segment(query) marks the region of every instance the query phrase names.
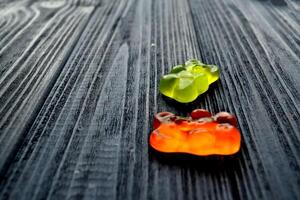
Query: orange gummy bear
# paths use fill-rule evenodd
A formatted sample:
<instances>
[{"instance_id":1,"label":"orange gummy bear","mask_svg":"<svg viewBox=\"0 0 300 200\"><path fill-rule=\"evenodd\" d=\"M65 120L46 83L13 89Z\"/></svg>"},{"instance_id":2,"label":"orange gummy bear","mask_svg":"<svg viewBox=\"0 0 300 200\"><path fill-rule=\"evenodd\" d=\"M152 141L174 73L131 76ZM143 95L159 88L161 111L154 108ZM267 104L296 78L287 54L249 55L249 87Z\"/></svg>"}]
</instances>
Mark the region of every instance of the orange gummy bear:
<instances>
[{"instance_id":1,"label":"orange gummy bear","mask_svg":"<svg viewBox=\"0 0 300 200\"><path fill-rule=\"evenodd\" d=\"M161 152L172 153L178 152L179 153L186 153L203 156L212 155L231 155L236 153L239 151L241 142L241 136L239 130L235 127L237 124L236 118L232 115L226 112L221 112L212 117L208 111L201 109L197 109L192 112L190 118L184 118L178 117L171 113L167 112L163 112L159 113L155 116L154 125L155 130L150 134L150 145L155 149Z\"/></svg>"}]
</instances>

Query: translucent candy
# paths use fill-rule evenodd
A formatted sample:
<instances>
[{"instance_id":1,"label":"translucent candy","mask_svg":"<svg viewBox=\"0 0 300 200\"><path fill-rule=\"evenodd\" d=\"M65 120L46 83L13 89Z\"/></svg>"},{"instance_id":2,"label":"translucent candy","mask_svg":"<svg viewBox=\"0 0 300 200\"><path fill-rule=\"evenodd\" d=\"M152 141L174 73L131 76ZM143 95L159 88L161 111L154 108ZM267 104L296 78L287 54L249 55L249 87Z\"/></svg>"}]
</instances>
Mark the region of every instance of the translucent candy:
<instances>
[{"instance_id":1,"label":"translucent candy","mask_svg":"<svg viewBox=\"0 0 300 200\"><path fill-rule=\"evenodd\" d=\"M192 102L201 94L207 91L209 87L209 85L219 79L219 68L214 65L208 65L204 64L197 60L188 60L185 64L173 67L170 73L162 77L159 88L160 92L164 95L174 99L179 102L184 103Z\"/></svg>"},{"instance_id":2,"label":"translucent candy","mask_svg":"<svg viewBox=\"0 0 300 200\"><path fill-rule=\"evenodd\" d=\"M239 130L236 128L237 122L236 118L232 115L226 112L221 112L212 117L208 111L200 109L196 109L191 113L191 117L185 118L180 117L168 112L161 112L156 115L154 121L154 126L155 130L150 134L150 145L158 151L168 153L173 153L177 152L182 153L187 153L201 156L214 155L231 155L236 153L240 150L241 138Z\"/></svg>"}]
</instances>

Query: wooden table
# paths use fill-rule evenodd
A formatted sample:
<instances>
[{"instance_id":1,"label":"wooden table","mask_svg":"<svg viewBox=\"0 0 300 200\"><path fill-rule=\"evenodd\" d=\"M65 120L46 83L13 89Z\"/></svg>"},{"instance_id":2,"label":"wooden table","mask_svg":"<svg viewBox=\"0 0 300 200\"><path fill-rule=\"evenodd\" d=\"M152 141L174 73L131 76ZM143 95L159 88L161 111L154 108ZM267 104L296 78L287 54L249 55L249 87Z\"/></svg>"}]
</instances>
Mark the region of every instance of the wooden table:
<instances>
[{"instance_id":1,"label":"wooden table","mask_svg":"<svg viewBox=\"0 0 300 200\"><path fill-rule=\"evenodd\" d=\"M0 199L158 199L300 199L300 12L300 0L100 0L69 0L45 1L23 0L0 0ZM228 157L198 157L183 155L166 155L157 153L149 147L148 138L152 128L153 114L162 111L170 111L180 115L185 115L195 108L205 108L214 113L225 110L237 115L243 140L241 151L237 155ZM206 63L217 64L222 72L220 80L194 102L189 104L180 104L163 97L158 91L159 78L173 66L184 62L190 58L197 58Z\"/></svg>"}]
</instances>

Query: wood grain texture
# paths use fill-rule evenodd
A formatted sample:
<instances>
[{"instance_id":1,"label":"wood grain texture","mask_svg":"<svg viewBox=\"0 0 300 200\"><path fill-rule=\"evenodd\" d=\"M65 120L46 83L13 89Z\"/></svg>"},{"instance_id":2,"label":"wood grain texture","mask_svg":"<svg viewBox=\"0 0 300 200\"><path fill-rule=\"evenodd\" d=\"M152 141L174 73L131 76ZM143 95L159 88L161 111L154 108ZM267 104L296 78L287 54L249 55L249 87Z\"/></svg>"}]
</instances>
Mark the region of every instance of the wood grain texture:
<instances>
[{"instance_id":1,"label":"wood grain texture","mask_svg":"<svg viewBox=\"0 0 300 200\"><path fill-rule=\"evenodd\" d=\"M0 199L188 199L300 199L300 1L296 0L96 0L66 0L48 1L26 0L0 0ZM243 142L240 154L230 157L212 157L202 158L191 156L158 154L149 147L148 138L151 131L153 115L160 111L170 111L184 116L195 108L204 108L216 113L225 109L238 117ZM189 58L198 58L204 62L219 65L222 72L220 81L210 87L209 91L190 104L180 104L163 97L158 91L159 78L169 71L171 66L182 63Z\"/></svg>"}]
</instances>

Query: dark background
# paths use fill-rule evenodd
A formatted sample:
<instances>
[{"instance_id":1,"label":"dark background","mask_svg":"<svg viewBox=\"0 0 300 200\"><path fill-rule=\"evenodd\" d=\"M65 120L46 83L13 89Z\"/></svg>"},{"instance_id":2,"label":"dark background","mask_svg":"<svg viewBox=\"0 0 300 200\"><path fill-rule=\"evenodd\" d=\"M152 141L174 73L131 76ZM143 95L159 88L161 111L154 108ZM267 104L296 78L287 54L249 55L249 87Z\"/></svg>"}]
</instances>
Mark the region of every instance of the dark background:
<instances>
[{"instance_id":1,"label":"dark background","mask_svg":"<svg viewBox=\"0 0 300 200\"><path fill-rule=\"evenodd\" d=\"M300 91L300 0L111 0L21 1L0 0L0 199L128 199L265 199L300 199L300 123L299 119ZM185 155L166 155L155 152L148 146L148 138L151 131L153 115L161 111L170 111L180 115L185 115L195 108L205 108L212 112L229 111L237 116L243 140L241 151L236 156L222 157L197 157ZM204 62L220 66L222 74L220 80L211 86L209 91L190 104L180 104L165 98L158 91L159 78L173 66L184 62L190 58L198 58Z\"/></svg>"}]
</instances>

